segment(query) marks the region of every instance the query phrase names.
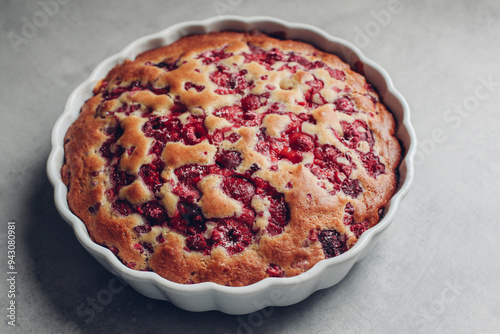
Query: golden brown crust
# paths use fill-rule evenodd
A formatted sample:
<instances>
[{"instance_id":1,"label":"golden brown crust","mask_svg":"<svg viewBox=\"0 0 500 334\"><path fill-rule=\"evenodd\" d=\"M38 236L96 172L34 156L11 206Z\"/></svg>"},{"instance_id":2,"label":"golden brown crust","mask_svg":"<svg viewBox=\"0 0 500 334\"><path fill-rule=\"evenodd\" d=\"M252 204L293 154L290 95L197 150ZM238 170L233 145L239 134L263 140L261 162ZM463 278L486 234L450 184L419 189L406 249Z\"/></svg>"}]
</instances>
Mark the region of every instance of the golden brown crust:
<instances>
[{"instance_id":1,"label":"golden brown crust","mask_svg":"<svg viewBox=\"0 0 500 334\"><path fill-rule=\"evenodd\" d=\"M401 149L395 137L395 121L362 76L352 70L336 56L318 50L302 42L277 40L261 34L222 32L187 37L167 46L142 53L133 61L128 60L112 69L95 87L94 96L85 103L78 118L69 129L65 138L65 162L60 172L67 187L69 208L86 224L92 240L111 249L129 267L140 270L151 270L174 282L193 283L208 281L231 286L248 285L270 276L294 276L306 271L319 261L334 255L328 252L352 248L362 230L378 224L381 212L396 191ZM254 183L250 186L243 182L240 187L251 187L250 199L239 199L224 190L232 180L222 172L205 175L193 183L201 197L189 200L199 207L206 226L196 232L182 209L186 194L194 189L181 187L179 168L189 165L213 168L221 152L236 152L240 160L232 169L239 179L266 184L275 192L264 191ZM315 139L315 149L285 149L277 156L257 147L263 139L279 144L283 135L290 139L294 131ZM192 126L192 143L187 138L167 140L162 147L157 136L146 134L146 127L154 128L153 119L175 119L171 136L186 136L188 126ZM281 198L286 202L287 221L272 230L272 202ZM250 46L289 57L286 62L281 58L268 62L245 57L253 52ZM236 125L231 116L249 108L261 122ZM335 147L335 160L318 161L318 152ZM256 215L250 228L239 224L248 208ZM257 107L244 107L243 96L258 96ZM219 58L210 60L206 52L219 51ZM232 73L218 79L212 76L216 71ZM227 106L238 106L226 116L222 115ZM235 231L237 241L222 241ZM279 106L280 112L268 111L271 105ZM332 238L344 246L332 246ZM201 120L201 131L193 120ZM192 242L202 237L201 246ZM214 140L222 132L223 140ZM251 178L244 176L252 170ZM232 81L224 87L224 80ZM152 205L161 205L159 211Z\"/></svg>"}]
</instances>

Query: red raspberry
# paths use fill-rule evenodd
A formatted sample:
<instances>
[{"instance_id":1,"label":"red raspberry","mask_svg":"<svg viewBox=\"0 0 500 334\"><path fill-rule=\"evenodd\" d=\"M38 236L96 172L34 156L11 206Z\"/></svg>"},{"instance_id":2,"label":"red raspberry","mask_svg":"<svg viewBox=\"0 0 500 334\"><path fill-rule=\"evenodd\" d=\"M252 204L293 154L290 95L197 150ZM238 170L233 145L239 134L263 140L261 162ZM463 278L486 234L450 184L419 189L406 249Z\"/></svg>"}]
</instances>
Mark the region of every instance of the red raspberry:
<instances>
[{"instance_id":1,"label":"red raspberry","mask_svg":"<svg viewBox=\"0 0 500 334\"><path fill-rule=\"evenodd\" d=\"M368 173L371 177L376 178L378 175L385 174L385 165L380 162L379 158L372 153L373 152L368 152L368 153L360 155L363 165L368 172Z\"/></svg>"},{"instance_id":2,"label":"red raspberry","mask_svg":"<svg viewBox=\"0 0 500 334\"><path fill-rule=\"evenodd\" d=\"M311 137L305 134L297 132L290 134L290 147L295 150L306 152L312 151L314 147L314 143Z\"/></svg>"},{"instance_id":3,"label":"red raspberry","mask_svg":"<svg viewBox=\"0 0 500 334\"><path fill-rule=\"evenodd\" d=\"M282 193L280 195L274 198L270 198L271 205L269 209L270 216L269 221L267 228L268 234L272 236L282 233L284 228L288 223L290 219L290 215L289 210L285 202Z\"/></svg>"},{"instance_id":4,"label":"red raspberry","mask_svg":"<svg viewBox=\"0 0 500 334\"><path fill-rule=\"evenodd\" d=\"M206 138L208 132L207 131L205 127L201 123L197 122L193 123L191 123L184 126L182 130L182 136L186 144L191 145L195 145L199 143Z\"/></svg>"},{"instance_id":5,"label":"red raspberry","mask_svg":"<svg viewBox=\"0 0 500 334\"><path fill-rule=\"evenodd\" d=\"M126 201L120 200L116 200L112 205L113 209L119 212L120 214L124 216L128 216L129 214L133 213L133 210L129 203Z\"/></svg>"},{"instance_id":6,"label":"red raspberry","mask_svg":"<svg viewBox=\"0 0 500 334\"><path fill-rule=\"evenodd\" d=\"M195 204L184 202L179 202L178 206L177 206L179 213L176 217L170 219L169 226L185 234L192 235L206 231L206 223L200 208Z\"/></svg>"},{"instance_id":7,"label":"red raspberry","mask_svg":"<svg viewBox=\"0 0 500 334\"><path fill-rule=\"evenodd\" d=\"M260 98L256 95L248 95L242 99L241 102L242 108L244 112L255 110L261 107L262 105Z\"/></svg>"},{"instance_id":8,"label":"red raspberry","mask_svg":"<svg viewBox=\"0 0 500 334\"><path fill-rule=\"evenodd\" d=\"M242 223L236 221L232 219L228 219L218 223L218 225L214 229L211 237L214 247L219 246L219 245L225 248L231 255L243 251L253 240L253 234L249 228L249 227Z\"/></svg>"},{"instance_id":9,"label":"red raspberry","mask_svg":"<svg viewBox=\"0 0 500 334\"><path fill-rule=\"evenodd\" d=\"M151 231L151 226L146 224L144 225L142 225L134 227L134 231L139 235L147 233Z\"/></svg>"},{"instance_id":10,"label":"red raspberry","mask_svg":"<svg viewBox=\"0 0 500 334\"><path fill-rule=\"evenodd\" d=\"M254 185L250 182L238 177L229 177L224 179L222 187L225 192L229 196L246 204L248 204L255 193L255 189Z\"/></svg>"},{"instance_id":11,"label":"red raspberry","mask_svg":"<svg viewBox=\"0 0 500 334\"><path fill-rule=\"evenodd\" d=\"M162 186L164 182L160 175L164 168L165 164L160 158L156 158L151 164L142 165L139 170L139 175L143 180L146 185L154 192L155 192Z\"/></svg>"},{"instance_id":12,"label":"red raspberry","mask_svg":"<svg viewBox=\"0 0 500 334\"><path fill-rule=\"evenodd\" d=\"M221 60L225 59L233 55L233 53L225 53L224 50L209 50L211 51L206 51L201 54L199 58L203 58L203 64L208 65L213 63L217 63Z\"/></svg>"},{"instance_id":13,"label":"red raspberry","mask_svg":"<svg viewBox=\"0 0 500 334\"><path fill-rule=\"evenodd\" d=\"M232 143L234 143L240 139L241 137L242 136L235 132L230 135L229 135L227 139Z\"/></svg>"},{"instance_id":14,"label":"red raspberry","mask_svg":"<svg viewBox=\"0 0 500 334\"><path fill-rule=\"evenodd\" d=\"M175 142L180 140L180 133L182 125L178 119L163 116L161 117L152 117L144 124L143 129L144 132L147 137L153 137L158 141L164 143L171 141Z\"/></svg>"},{"instance_id":15,"label":"red raspberry","mask_svg":"<svg viewBox=\"0 0 500 334\"><path fill-rule=\"evenodd\" d=\"M269 277L284 277L284 272L282 268L278 265L274 264L270 264L267 270L265 271L268 273Z\"/></svg>"},{"instance_id":16,"label":"red raspberry","mask_svg":"<svg viewBox=\"0 0 500 334\"><path fill-rule=\"evenodd\" d=\"M242 214L238 217L238 220L250 227L252 226L255 219L255 212L251 209L247 207L243 207L242 212Z\"/></svg>"},{"instance_id":17,"label":"red raspberry","mask_svg":"<svg viewBox=\"0 0 500 334\"><path fill-rule=\"evenodd\" d=\"M140 205L136 210L143 215L147 220L150 225L160 225L166 222L168 218L165 210L161 204L156 200L152 200L154 201L147 202Z\"/></svg>"},{"instance_id":18,"label":"red raspberry","mask_svg":"<svg viewBox=\"0 0 500 334\"><path fill-rule=\"evenodd\" d=\"M322 245L325 256L325 258L329 258L337 256L347 251L347 247L344 238L335 230L323 230L318 233L318 239Z\"/></svg>"},{"instance_id":19,"label":"red raspberry","mask_svg":"<svg viewBox=\"0 0 500 334\"><path fill-rule=\"evenodd\" d=\"M354 207L350 202L346 204L344 211L344 216L343 221L345 225L352 225L350 224L354 223Z\"/></svg>"},{"instance_id":20,"label":"red raspberry","mask_svg":"<svg viewBox=\"0 0 500 334\"><path fill-rule=\"evenodd\" d=\"M359 238L363 232L365 232L368 228L369 226L367 221L364 221L360 223L352 224L350 227L351 231L354 233L357 238Z\"/></svg>"},{"instance_id":21,"label":"red raspberry","mask_svg":"<svg viewBox=\"0 0 500 334\"><path fill-rule=\"evenodd\" d=\"M208 251L209 247L207 243L207 241L203 235L199 233L199 234L192 235L187 237L186 242L186 246L191 250L202 252Z\"/></svg>"},{"instance_id":22,"label":"red raspberry","mask_svg":"<svg viewBox=\"0 0 500 334\"><path fill-rule=\"evenodd\" d=\"M345 81L346 77L346 73L341 70L337 69L333 69L329 67L327 69L332 78L337 79L335 80Z\"/></svg>"},{"instance_id":23,"label":"red raspberry","mask_svg":"<svg viewBox=\"0 0 500 334\"><path fill-rule=\"evenodd\" d=\"M213 82L219 86L219 88L215 90L216 93L221 95L234 94L242 94L245 89L249 87L249 83L245 80L244 76L247 72L243 70L237 73L231 73L228 68L220 64L217 71L210 74L210 78Z\"/></svg>"},{"instance_id":24,"label":"red raspberry","mask_svg":"<svg viewBox=\"0 0 500 334\"><path fill-rule=\"evenodd\" d=\"M198 92L204 91L205 87L204 85L197 85L191 82L186 82L184 86L185 90L189 90L189 89L193 88Z\"/></svg>"},{"instance_id":25,"label":"red raspberry","mask_svg":"<svg viewBox=\"0 0 500 334\"><path fill-rule=\"evenodd\" d=\"M235 170L240 164L242 160L241 158L241 154L239 152L233 151L223 151L217 155L216 158L216 163L220 165L220 166L229 170Z\"/></svg>"},{"instance_id":26,"label":"red raspberry","mask_svg":"<svg viewBox=\"0 0 500 334\"><path fill-rule=\"evenodd\" d=\"M341 97L334 101L334 103L336 107L336 109L350 115L354 113L355 111L353 102L347 97Z\"/></svg>"},{"instance_id":27,"label":"red raspberry","mask_svg":"<svg viewBox=\"0 0 500 334\"><path fill-rule=\"evenodd\" d=\"M206 168L204 166L196 165L185 165L178 168L174 172L180 182L190 186L195 187L197 183L201 180L201 178L205 176L207 172Z\"/></svg>"},{"instance_id":28,"label":"red raspberry","mask_svg":"<svg viewBox=\"0 0 500 334\"><path fill-rule=\"evenodd\" d=\"M359 181L359 180L355 179L345 178L341 186L342 191L347 195L353 198L357 198L363 191L363 190Z\"/></svg>"}]
</instances>

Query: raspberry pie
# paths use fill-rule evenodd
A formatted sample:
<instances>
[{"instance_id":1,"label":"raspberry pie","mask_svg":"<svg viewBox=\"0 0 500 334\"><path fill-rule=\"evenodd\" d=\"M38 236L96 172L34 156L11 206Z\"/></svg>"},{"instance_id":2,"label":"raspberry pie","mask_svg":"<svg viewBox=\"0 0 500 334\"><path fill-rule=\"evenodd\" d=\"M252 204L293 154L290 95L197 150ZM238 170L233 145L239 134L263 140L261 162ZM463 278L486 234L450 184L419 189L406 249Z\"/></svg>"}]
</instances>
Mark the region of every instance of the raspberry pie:
<instances>
[{"instance_id":1,"label":"raspberry pie","mask_svg":"<svg viewBox=\"0 0 500 334\"><path fill-rule=\"evenodd\" d=\"M388 202L396 190L401 149L394 135L395 121L366 80L338 58L301 42L275 39L259 33L222 32L186 37L170 45L142 53L133 61L128 60L112 69L95 87L93 96L83 106L79 117L67 132L65 139L65 160L61 173L68 190L68 201L71 209L85 224L93 241L110 249L125 265L136 270L153 271L170 281L189 284L208 281L231 286L248 285L268 277L295 276L309 269L322 259L338 256L352 247L363 232L378 223Z\"/></svg>"}]
</instances>

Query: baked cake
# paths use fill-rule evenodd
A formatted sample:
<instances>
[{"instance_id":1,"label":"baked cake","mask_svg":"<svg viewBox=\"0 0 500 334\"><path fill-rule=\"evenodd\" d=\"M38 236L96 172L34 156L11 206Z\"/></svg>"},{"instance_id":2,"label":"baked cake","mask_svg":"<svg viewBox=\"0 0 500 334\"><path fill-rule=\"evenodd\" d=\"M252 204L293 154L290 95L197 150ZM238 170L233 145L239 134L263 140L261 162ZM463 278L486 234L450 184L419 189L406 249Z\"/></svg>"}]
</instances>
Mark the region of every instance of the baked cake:
<instances>
[{"instance_id":1,"label":"baked cake","mask_svg":"<svg viewBox=\"0 0 500 334\"><path fill-rule=\"evenodd\" d=\"M128 60L112 69L95 87L93 96L83 106L79 116L65 136L65 160L60 174L68 187L69 208L84 222L93 241L108 248L127 266L137 270L152 271L171 281L188 284L208 281L230 286L248 285L268 277L290 277L305 272L321 260L337 256L352 248L362 233L378 223L388 202L396 190L401 150L395 135L395 122L370 84L337 57L301 42L275 39L260 33L221 32L185 37L170 45L142 53L133 61Z\"/></svg>"}]
</instances>

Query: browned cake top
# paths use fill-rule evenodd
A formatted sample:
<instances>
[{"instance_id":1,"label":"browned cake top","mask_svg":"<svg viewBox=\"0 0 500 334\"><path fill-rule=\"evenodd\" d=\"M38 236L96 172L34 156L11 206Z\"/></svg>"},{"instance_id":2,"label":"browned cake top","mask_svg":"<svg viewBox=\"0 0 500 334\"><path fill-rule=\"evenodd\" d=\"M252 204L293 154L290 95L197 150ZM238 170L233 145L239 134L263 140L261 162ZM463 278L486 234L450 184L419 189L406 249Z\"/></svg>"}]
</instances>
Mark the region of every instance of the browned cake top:
<instances>
[{"instance_id":1,"label":"browned cake top","mask_svg":"<svg viewBox=\"0 0 500 334\"><path fill-rule=\"evenodd\" d=\"M68 200L71 209L86 225L93 241L110 248L128 267L139 270L151 270L172 281L182 283L214 282L232 286L248 285L267 277L295 276L309 269L320 260L336 256L350 249L364 231L378 223L383 209L395 191L397 185L396 170L400 160L400 147L394 136L395 123L392 116L380 102L377 94L361 75L353 71L336 56L322 52L302 42L277 40L264 35L224 32L186 37L170 45L140 54L136 59L117 66L94 88L94 96L85 103L79 117L67 132L65 143L65 163L62 168L63 179L69 189Z\"/></svg>"}]
</instances>

